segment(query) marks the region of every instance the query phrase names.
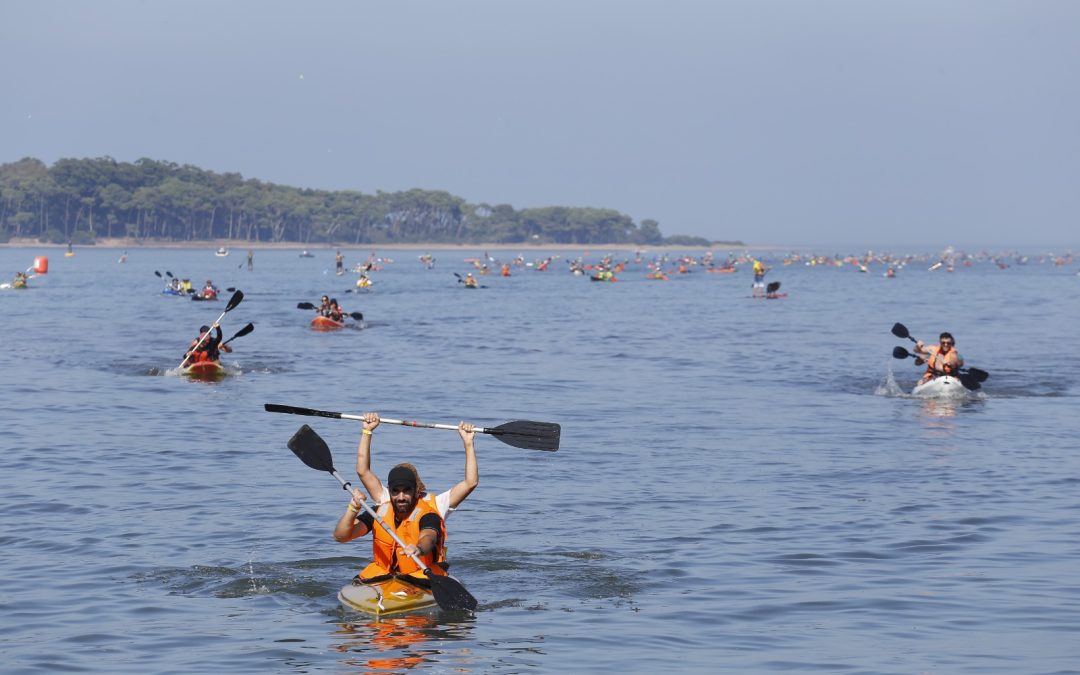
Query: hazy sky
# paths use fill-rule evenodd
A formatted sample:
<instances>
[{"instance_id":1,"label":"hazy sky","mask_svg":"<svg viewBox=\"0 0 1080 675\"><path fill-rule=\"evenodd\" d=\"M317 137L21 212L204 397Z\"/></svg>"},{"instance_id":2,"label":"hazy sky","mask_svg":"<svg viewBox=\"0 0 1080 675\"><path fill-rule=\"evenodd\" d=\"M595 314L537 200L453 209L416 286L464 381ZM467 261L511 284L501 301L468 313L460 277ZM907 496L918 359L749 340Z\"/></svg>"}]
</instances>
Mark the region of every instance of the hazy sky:
<instances>
[{"instance_id":1,"label":"hazy sky","mask_svg":"<svg viewBox=\"0 0 1080 675\"><path fill-rule=\"evenodd\" d=\"M231 0L0 0L0 161L110 156L123 162L148 157L295 186L359 190L443 189L471 202L608 207L640 220L657 219L663 232L782 245L905 244L928 250L957 246L1076 245L1080 237L1080 1L898 1L545 0L305 1Z\"/></svg>"}]
</instances>

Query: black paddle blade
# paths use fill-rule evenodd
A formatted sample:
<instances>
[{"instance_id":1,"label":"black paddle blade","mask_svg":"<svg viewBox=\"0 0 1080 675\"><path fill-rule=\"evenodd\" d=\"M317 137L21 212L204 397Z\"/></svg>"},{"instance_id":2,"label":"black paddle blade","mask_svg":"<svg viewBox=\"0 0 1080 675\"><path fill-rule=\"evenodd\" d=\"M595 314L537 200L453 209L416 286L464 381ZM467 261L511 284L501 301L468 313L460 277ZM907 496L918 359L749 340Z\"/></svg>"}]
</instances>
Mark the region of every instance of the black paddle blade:
<instances>
[{"instance_id":1,"label":"black paddle blade","mask_svg":"<svg viewBox=\"0 0 1080 675\"><path fill-rule=\"evenodd\" d=\"M427 573L434 599L441 609L452 611L474 611L478 604L476 598L469 593L460 582L448 576L443 576Z\"/></svg>"},{"instance_id":2,"label":"black paddle blade","mask_svg":"<svg viewBox=\"0 0 1080 675\"><path fill-rule=\"evenodd\" d=\"M905 359L912 355L904 348L898 346L894 348L892 354L893 358L900 359Z\"/></svg>"},{"instance_id":3,"label":"black paddle blade","mask_svg":"<svg viewBox=\"0 0 1080 675\"><path fill-rule=\"evenodd\" d=\"M244 296L241 290L237 290L230 299L224 311L226 312L230 311L240 304Z\"/></svg>"},{"instance_id":4,"label":"black paddle blade","mask_svg":"<svg viewBox=\"0 0 1080 675\"><path fill-rule=\"evenodd\" d=\"M560 425L551 423L528 421L512 421L491 429L485 429L485 433L492 434L499 440L509 445L520 448L547 451L557 451L559 447L561 431Z\"/></svg>"},{"instance_id":5,"label":"black paddle blade","mask_svg":"<svg viewBox=\"0 0 1080 675\"><path fill-rule=\"evenodd\" d=\"M232 341L238 338L249 334L254 331L254 326L251 322L245 326L233 336L221 344L227 344Z\"/></svg>"},{"instance_id":6,"label":"black paddle blade","mask_svg":"<svg viewBox=\"0 0 1080 675\"><path fill-rule=\"evenodd\" d=\"M351 312L350 315L354 320L358 321L362 321L364 318L363 314L360 312Z\"/></svg>"},{"instance_id":7,"label":"black paddle blade","mask_svg":"<svg viewBox=\"0 0 1080 675\"><path fill-rule=\"evenodd\" d=\"M297 309L310 310L315 310L315 305L311 303L307 302L301 302L297 304Z\"/></svg>"},{"instance_id":8,"label":"black paddle blade","mask_svg":"<svg viewBox=\"0 0 1080 675\"><path fill-rule=\"evenodd\" d=\"M966 369L968 375L975 381L980 383L986 381L989 376L989 372L976 368L970 368L970 367Z\"/></svg>"},{"instance_id":9,"label":"black paddle blade","mask_svg":"<svg viewBox=\"0 0 1080 675\"><path fill-rule=\"evenodd\" d=\"M342 414L338 412L331 412L299 407L277 404L266 403L264 406L265 411L269 412L326 417L340 419Z\"/></svg>"},{"instance_id":10,"label":"black paddle blade","mask_svg":"<svg viewBox=\"0 0 1080 675\"><path fill-rule=\"evenodd\" d=\"M327 444L315 431L305 424L288 441L287 446L304 464L314 469L333 473L335 471L331 453Z\"/></svg>"},{"instance_id":11,"label":"black paddle blade","mask_svg":"<svg viewBox=\"0 0 1080 675\"><path fill-rule=\"evenodd\" d=\"M892 334L900 338L904 339L908 339L910 335L907 329L903 324L899 323L895 323L891 330Z\"/></svg>"},{"instance_id":12,"label":"black paddle blade","mask_svg":"<svg viewBox=\"0 0 1080 675\"><path fill-rule=\"evenodd\" d=\"M772 282L767 285L766 289L767 293L776 293L779 289L782 283L778 282Z\"/></svg>"},{"instance_id":13,"label":"black paddle blade","mask_svg":"<svg viewBox=\"0 0 1080 675\"><path fill-rule=\"evenodd\" d=\"M154 272L157 277L162 278L162 274L159 271L155 270Z\"/></svg>"},{"instance_id":14,"label":"black paddle blade","mask_svg":"<svg viewBox=\"0 0 1080 675\"><path fill-rule=\"evenodd\" d=\"M174 276L171 272L167 270L166 273L167 276L171 278Z\"/></svg>"},{"instance_id":15,"label":"black paddle blade","mask_svg":"<svg viewBox=\"0 0 1080 675\"><path fill-rule=\"evenodd\" d=\"M981 387L980 382L968 372L961 373L958 373L957 376L963 386L967 389L973 391L979 390Z\"/></svg>"}]
</instances>

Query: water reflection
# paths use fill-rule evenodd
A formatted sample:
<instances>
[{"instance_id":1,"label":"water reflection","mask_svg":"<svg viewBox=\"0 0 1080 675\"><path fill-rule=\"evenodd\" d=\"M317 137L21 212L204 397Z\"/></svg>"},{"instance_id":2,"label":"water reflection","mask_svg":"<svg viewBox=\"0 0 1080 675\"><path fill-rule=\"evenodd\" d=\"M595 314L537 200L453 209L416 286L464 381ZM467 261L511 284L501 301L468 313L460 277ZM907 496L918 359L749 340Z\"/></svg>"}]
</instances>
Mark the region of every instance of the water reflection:
<instances>
[{"instance_id":1,"label":"water reflection","mask_svg":"<svg viewBox=\"0 0 1080 675\"><path fill-rule=\"evenodd\" d=\"M363 617L354 622L338 623L338 629L332 633L332 648L346 656L341 662L352 671L368 674L408 671L422 664L440 663L458 672L471 672L472 651L466 648L456 651L447 647L457 641L472 639L472 619L447 622L444 616L433 611L378 619Z\"/></svg>"},{"instance_id":2,"label":"water reflection","mask_svg":"<svg viewBox=\"0 0 1080 675\"><path fill-rule=\"evenodd\" d=\"M936 418L948 418L955 417L962 402L957 399L940 399L928 398L921 402L922 411L927 417ZM951 425L942 425L950 430L954 427Z\"/></svg>"}]
</instances>

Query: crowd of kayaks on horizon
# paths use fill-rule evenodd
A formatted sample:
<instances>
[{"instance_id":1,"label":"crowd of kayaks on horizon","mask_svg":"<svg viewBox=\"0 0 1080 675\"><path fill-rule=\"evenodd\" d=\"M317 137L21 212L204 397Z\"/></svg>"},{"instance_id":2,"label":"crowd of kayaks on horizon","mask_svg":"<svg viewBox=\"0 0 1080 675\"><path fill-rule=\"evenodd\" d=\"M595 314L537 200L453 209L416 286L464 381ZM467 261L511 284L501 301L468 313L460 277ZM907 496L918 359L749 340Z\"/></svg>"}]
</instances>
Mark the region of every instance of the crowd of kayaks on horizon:
<instances>
[{"instance_id":1,"label":"crowd of kayaks on horizon","mask_svg":"<svg viewBox=\"0 0 1080 675\"><path fill-rule=\"evenodd\" d=\"M590 252L565 260L565 269L559 264L560 254L529 260L522 255L503 261L485 252L480 256L462 260L470 268L464 275L452 272L458 284L467 290L489 287L479 279L487 277L508 277L529 271L543 273L561 270L599 282L615 282L630 275L661 281L698 271L730 275L746 267L753 276L751 297L769 299L787 297L779 292L780 282L764 283L764 278L773 268L796 265L826 268L854 267L863 274L878 270L884 277L895 278L899 271L911 268L926 272L950 272L988 262L1003 270L1014 266L1051 264L1061 268L1074 262L1073 253L1035 255L958 252L950 249L938 255L902 255L868 252L862 255L827 255L796 253L774 256L729 253L720 259L711 250L699 256L662 253L647 258L643 249L620 259L614 254L603 255L597 262L586 262ZM228 340L223 340L218 322L242 300L243 294L232 286L224 290L230 294L228 306L213 326L203 326L186 353L178 370L185 374L216 378L226 374L220 363L220 352L230 341L254 331L252 323ZM962 372L937 373L935 377L925 377L913 393L929 395L960 395L976 391L989 375L980 369L966 369ZM363 313L344 311L336 299L325 294L318 303L301 302L296 307L316 313L310 320L312 330L329 331L343 329L350 320L363 328ZM210 279L196 286L189 278L155 270L154 274L166 283L159 293L204 302L218 302L224 294ZM352 272L360 276L347 293L372 292L375 283L371 278L394 260L372 253L351 268L346 268L341 250L334 254L337 277ZM31 279L48 274L48 258L39 255L28 270L17 272L11 283L0 284L0 289L27 289ZM418 256L419 263L429 270L436 270L436 259L430 252ZM897 346L894 357L923 359L925 352L910 353ZM253 269L254 249L247 250L247 269ZM899 323L893 332L899 337L910 337ZM219 248L214 254L222 258L230 254L227 248ZM306 249L298 253L301 258L318 257ZM126 263L128 256L126 250L117 262ZM69 247L65 257L76 255Z\"/></svg>"}]
</instances>

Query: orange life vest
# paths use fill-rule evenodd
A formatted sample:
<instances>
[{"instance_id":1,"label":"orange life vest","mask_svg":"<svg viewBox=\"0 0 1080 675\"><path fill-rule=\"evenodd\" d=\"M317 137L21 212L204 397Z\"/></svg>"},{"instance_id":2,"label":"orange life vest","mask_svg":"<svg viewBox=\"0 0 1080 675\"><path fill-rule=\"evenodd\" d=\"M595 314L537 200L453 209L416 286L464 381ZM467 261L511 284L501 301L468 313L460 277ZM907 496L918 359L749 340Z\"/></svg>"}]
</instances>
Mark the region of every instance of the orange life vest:
<instances>
[{"instance_id":1,"label":"orange life vest","mask_svg":"<svg viewBox=\"0 0 1080 675\"><path fill-rule=\"evenodd\" d=\"M398 547L392 536L376 521L373 525L373 560L360 574L361 579L369 579L390 574L401 574L425 578L423 571L415 563L412 558L402 553L398 555ZM417 502L410 516L394 528L395 532L401 540L408 544L418 544L420 535L420 520L427 512L439 515L434 496L426 495ZM445 562L446 552L446 533L445 524L440 516L439 542L436 550L420 557L427 567L436 575L446 575L446 571L440 566ZM393 505L388 502L379 507L377 514L382 521L390 524L394 523Z\"/></svg>"},{"instance_id":2,"label":"orange life vest","mask_svg":"<svg viewBox=\"0 0 1080 675\"><path fill-rule=\"evenodd\" d=\"M211 334L199 344L199 338L193 339L188 350L190 354L190 363L212 362L220 360L220 351L212 346L214 338ZM194 351L196 347L198 344L198 349Z\"/></svg>"},{"instance_id":3,"label":"orange life vest","mask_svg":"<svg viewBox=\"0 0 1080 675\"><path fill-rule=\"evenodd\" d=\"M961 367L963 362L955 348L951 349L947 354L942 354L940 350L940 346L935 345L928 348L927 351L930 355L926 358L927 368L927 375L933 375L940 374L955 375L957 370Z\"/></svg>"}]
</instances>

